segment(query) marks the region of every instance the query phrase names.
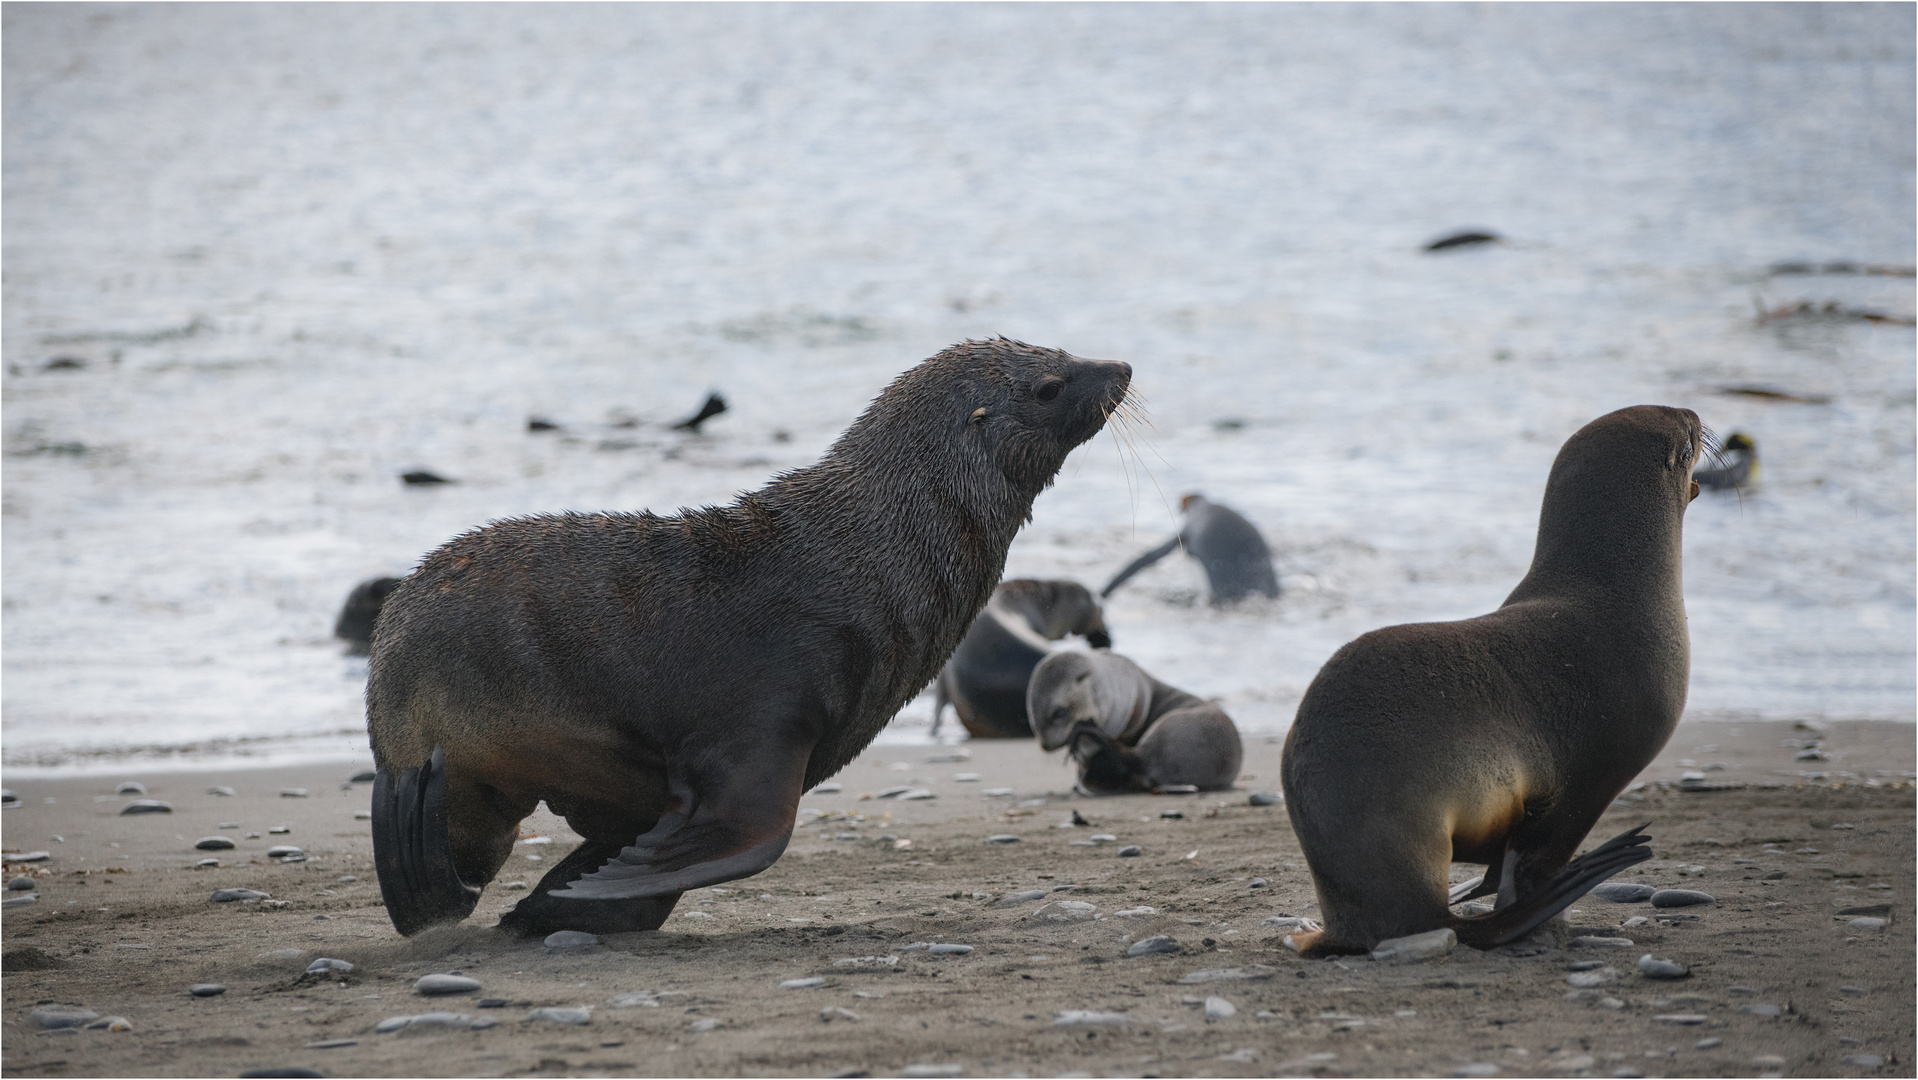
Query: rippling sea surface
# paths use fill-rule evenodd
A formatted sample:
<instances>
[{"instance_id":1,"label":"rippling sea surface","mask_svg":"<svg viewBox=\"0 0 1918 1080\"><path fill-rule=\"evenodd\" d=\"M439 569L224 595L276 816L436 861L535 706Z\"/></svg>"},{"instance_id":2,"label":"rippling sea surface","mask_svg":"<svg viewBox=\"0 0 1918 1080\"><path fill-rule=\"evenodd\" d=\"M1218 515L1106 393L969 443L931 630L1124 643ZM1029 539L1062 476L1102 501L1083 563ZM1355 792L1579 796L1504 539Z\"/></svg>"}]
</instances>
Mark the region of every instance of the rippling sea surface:
<instances>
[{"instance_id":1,"label":"rippling sea surface","mask_svg":"<svg viewBox=\"0 0 1918 1080\"><path fill-rule=\"evenodd\" d=\"M446 6L8 5L4 15L4 758L10 772L297 758L362 750L364 661L344 657L330 627L345 593L479 522L542 510L671 509L724 501L820 454L891 376L953 341L996 334L1131 363L1153 425L1126 445L1107 433L1074 454L1011 551L1007 574L1102 581L1176 528L1177 496L1199 490L1256 521L1274 548L1285 595L1221 611L1206 604L1197 564L1169 558L1113 596L1114 646L1169 682L1220 700L1249 733L1282 732L1317 667L1347 639L1387 623L1467 617L1494 608L1527 568L1546 471L1563 439L1595 416L1637 402L1689 406L1720 434L1751 433L1764 463L1756 490L1694 502L1684 531L1694 718L1914 718L1914 8L1910 5ZM697 436L669 429L713 389L732 405ZM1495 231L1504 242L1426 255L1425 242L1466 227ZM931 699L918 699L883 738L924 740ZM1776 272L1779 262L1905 268L1902 274ZM458 480L430 490L399 482L414 467Z\"/></svg>"}]
</instances>

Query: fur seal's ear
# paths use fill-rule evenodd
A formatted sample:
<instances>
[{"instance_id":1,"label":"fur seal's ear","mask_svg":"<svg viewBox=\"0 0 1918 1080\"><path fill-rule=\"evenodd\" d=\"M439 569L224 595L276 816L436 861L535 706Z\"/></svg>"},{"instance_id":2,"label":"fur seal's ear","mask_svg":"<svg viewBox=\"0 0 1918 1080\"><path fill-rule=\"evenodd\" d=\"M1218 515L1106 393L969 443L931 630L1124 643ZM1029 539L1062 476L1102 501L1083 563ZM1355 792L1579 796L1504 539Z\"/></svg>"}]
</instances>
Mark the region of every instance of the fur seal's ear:
<instances>
[{"instance_id":1,"label":"fur seal's ear","mask_svg":"<svg viewBox=\"0 0 1918 1080\"><path fill-rule=\"evenodd\" d=\"M977 425L985 423L988 417L988 410L984 407L980 407L973 412L970 417L970 423Z\"/></svg>"}]
</instances>

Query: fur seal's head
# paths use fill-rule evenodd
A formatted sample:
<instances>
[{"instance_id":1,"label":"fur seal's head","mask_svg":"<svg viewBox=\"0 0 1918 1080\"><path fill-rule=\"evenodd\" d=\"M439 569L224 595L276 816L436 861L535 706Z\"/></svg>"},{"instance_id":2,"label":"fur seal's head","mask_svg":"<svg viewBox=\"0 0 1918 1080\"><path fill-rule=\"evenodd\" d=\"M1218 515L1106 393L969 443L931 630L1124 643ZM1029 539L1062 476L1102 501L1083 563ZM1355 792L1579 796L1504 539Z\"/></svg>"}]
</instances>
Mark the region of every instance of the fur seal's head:
<instances>
[{"instance_id":1,"label":"fur seal's head","mask_svg":"<svg viewBox=\"0 0 1918 1080\"><path fill-rule=\"evenodd\" d=\"M1028 684L1027 695L1029 719L1043 749L1052 752L1070 743L1073 728L1080 722L1098 723L1099 715L1092 693L1093 665L1084 653L1070 651L1051 653L1035 667Z\"/></svg>"},{"instance_id":2,"label":"fur seal's head","mask_svg":"<svg viewBox=\"0 0 1918 1080\"><path fill-rule=\"evenodd\" d=\"M1676 572L1683 515L1687 504L1699 494L1692 475L1705 446L1703 424L1691 409L1656 406L1634 406L1602 416L1579 430L1564 444L1552 467L1546 487L1531 578L1542 572L1613 581L1652 580L1655 564Z\"/></svg>"},{"instance_id":3,"label":"fur seal's head","mask_svg":"<svg viewBox=\"0 0 1918 1080\"><path fill-rule=\"evenodd\" d=\"M1001 582L995 591L995 598L1025 614L1035 624L1034 628L1048 640L1059 640L1071 634L1082 634L1094 648L1111 648L1111 638L1103 619L1103 610L1097 598L1084 586L1069 580L1010 579Z\"/></svg>"}]
</instances>

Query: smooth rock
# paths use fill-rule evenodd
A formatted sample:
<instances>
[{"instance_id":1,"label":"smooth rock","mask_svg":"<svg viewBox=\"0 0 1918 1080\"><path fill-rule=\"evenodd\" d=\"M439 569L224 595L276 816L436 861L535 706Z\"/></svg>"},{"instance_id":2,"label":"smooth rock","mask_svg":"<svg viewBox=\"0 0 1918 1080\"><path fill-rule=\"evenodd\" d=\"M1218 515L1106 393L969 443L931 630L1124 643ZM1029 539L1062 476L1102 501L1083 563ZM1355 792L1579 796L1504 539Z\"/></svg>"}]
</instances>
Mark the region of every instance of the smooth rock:
<instances>
[{"instance_id":1,"label":"smooth rock","mask_svg":"<svg viewBox=\"0 0 1918 1080\"><path fill-rule=\"evenodd\" d=\"M1210 996L1205 999L1204 1008L1204 1015L1209 1020L1221 1020L1231 1018L1237 1014L1237 1008L1225 998L1216 996Z\"/></svg>"},{"instance_id":2,"label":"smooth rock","mask_svg":"<svg viewBox=\"0 0 1918 1080\"><path fill-rule=\"evenodd\" d=\"M1882 929L1888 925L1888 919L1867 916L1854 918L1848 922L1848 926L1854 929L1865 930L1871 930Z\"/></svg>"},{"instance_id":3,"label":"smooth rock","mask_svg":"<svg viewBox=\"0 0 1918 1080\"><path fill-rule=\"evenodd\" d=\"M1276 805L1282 801L1281 797L1276 793L1262 792L1254 792L1248 798L1249 805L1259 807Z\"/></svg>"},{"instance_id":4,"label":"smooth rock","mask_svg":"<svg viewBox=\"0 0 1918 1080\"><path fill-rule=\"evenodd\" d=\"M784 980L778 984L780 990L789 990L810 989L821 987L825 984L825 978L817 976Z\"/></svg>"},{"instance_id":5,"label":"smooth rock","mask_svg":"<svg viewBox=\"0 0 1918 1080\"><path fill-rule=\"evenodd\" d=\"M596 935L585 932L569 930L561 930L544 937L544 946L550 950L569 950L586 948L598 945L600 941Z\"/></svg>"},{"instance_id":6,"label":"smooth rock","mask_svg":"<svg viewBox=\"0 0 1918 1080\"><path fill-rule=\"evenodd\" d=\"M1606 962L1599 960L1586 960L1571 963L1567 965L1566 970L1573 972L1582 972L1594 970L1604 967Z\"/></svg>"},{"instance_id":7,"label":"smooth rock","mask_svg":"<svg viewBox=\"0 0 1918 1080\"><path fill-rule=\"evenodd\" d=\"M1136 845L1127 845L1118 850L1117 855L1122 858L1133 857L1139 857L1143 854L1141 848Z\"/></svg>"},{"instance_id":8,"label":"smooth rock","mask_svg":"<svg viewBox=\"0 0 1918 1080\"><path fill-rule=\"evenodd\" d=\"M701 1033L713 1031L721 1025L721 1021L716 1018L703 1018L689 1023L689 1030Z\"/></svg>"},{"instance_id":9,"label":"smooth rock","mask_svg":"<svg viewBox=\"0 0 1918 1080\"><path fill-rule=\"evenodd\" d=\"M1690 1013L1674 1013L1670 1014L1657 1014L1652 1017L1652 1022L1686 1026L1692 1026L1703 1024L1707 1018L1704 1014Z\"/></svg>"},{"instance_id":10,"label":"smooth rock","mask_svg":"<svg viewBox=\"0 0 1918 1080\"><path fill-rule=\"evenodd\" d=\"M276 845L267 850L266 857L276 859L284 859L304 855L303 850L297 846L285 845Z\"/></svg>"},{"instance_id":11,"label":"smooth rock","mask_svg":"<svg viewBox=\"0 0 1918 1080\"><path fill-rule=\"evenodd\" d=\"M1074 922L1092 919L1097 913L1096 906L1088 902L1072 900L1064 900L1045 905L1033 912L1031 917L1038 920L1061 922Z\"/></svg>"},{"instance_id":12,"label":"smooth rock","mask_svg":"<svg viewBox=\"0 0 1918 1080\"><path fill-rule=\"evenodd\" d=\"M98 1013L74 1006L50 1005L34 1007L29 1016L44 1028L57 1029L81 1027L100 1018Z\"/></svg>"},{"instance_id":13,"label":"smooth rock","mask_svg":"<svg viewBox=\"0 0 1918 1080\"><path fill-rule=\"evenodd\" d=\"M1054 1026L1118 1026L1132 1022L1129 1016L1122 1013L1087 1010L1065 1010L1055 1013Z\"/></svg>"},{"instance_id":14,"label":"smooth rock","mask_svg":"<svg viewBox=\"0 0 1918 1080\"><path fill-rule=\"evenodd\" d=\"M269 1067L243 1071L236 1075L244 1080L304 1080L323 1077L325 1075L314 1070L301 1067Z\"/></svg>"},{"instance_id":15,"label":"smooth rock","mask_svg":"<svg viewBox=\"0 0 1918 1080\"><path fill-rule=\"evenodd\" d=\"M1694 1049L1701 1051L1715 1049L1722 1046L1723 1042L1722 1038L1716 1037L1708 1037L1698 1040L1694 1045Z\"/></svg>"},{"instance_id":16,"label":"smooth rock","mask_svg":"<svg viewBox=\"0 0 1918 1080\"><path fill-rule=\"evenodd\" d=\"M0 909L29 906L37 903L40 895L36 892L28 892L21 894L7 897L0 901Z\"/></svg>"},{"instance_id":17,"label":"smooth rock","mask_svg":"<svg viewBox=\"0 0 1918 1080\"><path fill-rule=\"evenodd\" d=\"M283 789L279 792L280 796L286 798L306 798L309 794L307 789L301 788L289 788Z\"/></svg>"},{"instance_id":18,"label":"smooth rock","mask_svg":"<svg viewBox=\"0 0 1918 1080\"><path fill-rule=\"evenodd\" d=\"M1575 947L1614 948L1632 948L1636 943L1629 938L1618 936L1582 935L1574 937L1572 944Z\"/></svg>"},{"instance_id":19,"label":"smooth rock","mask_svg":"<svg viewBox=\"0 0 1918 1080\"><path fill-rule=\"evenodd\" d=\"M1128 948L1126 952L1127 957L1136 957L1160 954L1171 954L1183 951L1181 945L1168 935L1154 935L1133 943Z\"/></svg>"},{"instance_id":20,"label":"smooth rock","mask_svg":"<svg viewBox=\"0 0 1918 1080\"><path fill-rule=\"evenodd\" d=\"M1593 988L1613 982L1619 977L1619 973L1614 969L1606 967L1599 969L1574 973L1567 976L1566 982L1574 987L1585 988Z\"/></svg>"},{"instance_id":21,"label":"smooth rock","mask_svg":"<svg viewBox=\"0 0 1918 1080\"><path fill-rule=\"evenodd\" d=\"M1145 917L1159 914L1157 909L1150 906L1141 905L1136 907L1122 910L1113 913L1114 917L1122 918Z\"/></svg>"},{"instance_id":22,"label":"smooth rock","mask_svg":"<svg viewBox=\"0 0 1918 1080\"><path fill-rule=\"evenodd\" d=\"M970 945L946 943L932 943L924 950L930 955L966 955L974 951L975 947Z\"/></svg>"},{"instance_id":23,"label":"smooth rock","mask_svg":"<svg viewBox=\"0 0 1918 1080\"><path fill-rule=\"evenodd\" d=\"M8 881L7 886L8 891L30 891L36 888L36 879L29 877L21 876Z\"/></svg>"},{"instance_id":24,"label":"smooth rock","mask_svg":"<svg viewBox=\"0 0 1918 1080\"><path fill-rule=\"evenodd\" d=\"M1644 916L1634 916L1621 923L1621 928L1633 928L1649 924L1652 920Z\"/></svg>"},{"instance_id":25,"label":"smooth rock","mask_svg":"<svg viewBox=\"0 0 1918 1080\"><path fill-rule=\"evenodd\" d=\"M1715 897L1709 894L1693 890L1673 889L1661 889L1652 894L1650 901L1654 908L1673 908L1715 903Z\"/></svg>"},{"instance_id":26,"label":"smooth rock","mask_svg":"<svg viewBox=\"0 0 1918 1080\"><path fill-rule=\"evenodd\" d=\"M1690 975L1688 966L1679 962L1657 958L1648 953L1641 956L1637 964L1639 972L1648 978L1663 979L1677 979Z\"/></svg>"},{"instance_id":27,"label":"smooth rock","mask_svg":"<svg viewBox=\"0 0 1918 1080\"><path fill-rule=\"evenodd\" d=\"M831 1022L836 1020L857 1021L861 1019L859 1015L851 1010L835 1006L829 1006L822 1009L820 1013L820 1021L825 1022Z\"/></svg>"},{"instance_id":28,"label":"smooth rock","mask_svg":"<svg viewBox=\"0 0 1918 1080\"><path fill-rule=\"evenodd\" d=\"M230 850L235 848L236 844L231 838L217 835L200 838L193 846L199 850Z\"/></svg>"},{"instance_id":29,"label":"smooth rock","mask_svg":"<svg viewBox=\"0 0 1918 1080\"><path fill-rule=\"evenodd\" d=\"M128 804L120 811L120 815L161 814L170 814L174 810L170 804L162 801L152 800L138 800Z\"/></svg>"},{"instance_id":30,"label":"smooth rock","mask_svg":"<svg viewBox=\"0 0 1918 1080\"><path fill-rule=\"evenodd\" d=\"M1010 906L1041 899L1047 895L1046 891L1035 889L1006 894L996 902L996 906Z\"/></svg>"},{"instance_id":31,"label":"smooth rock","mask_svg":"<svg viewBox=\"0 0 1918 1080\"><path fill-rule=\"evenodd\" d=\"M1457 934L1448 927L1437 930L1380 941L1371 952L1372 959L1384 962L1412 962L1432 959L1449 954L1457 945Z\"/></svg>"},{"instance_id":32,"label":"smooth rock","mask_svg":"<svg viewBox=\"0 0 1918 1080\"><path fill-rule=\"evenodd\" d=\"M214 891L210 898L211 902L218 903L243 902L251 902L263 900L270 898L270 894L256 890L244 888L226 888Z\"/></svg>"},{"instance_id":33,"label":"smooth rock","mask_svg":"<svg viewBox=\"0 0 1918 1080\"><path fill-rule=\"evenodd\" d=\"M147 794L147 788L139 782L128 781L121 783L117 786L114 794L120 796L132 795L137 796L143 796Z\"/></svg>"},{"instance_id":34,"label":"smooth rock","mask_svg":"<svg viewBox=\"0 0 1918 1080\"><path fill-rule=\"evenodd\" d=\"M897 966L900 958L896 953L880 956L849 957L834 959L833 964L835 968L858 969L891 969Z\"/></svg>"},{"instance_id":35,"label":"smooth rock","mask_svg":"<svg viewBox=\"0 0 1918 1080\"><path fill-rule=\"evenodd\" d=\"M4 861L8 863L31 863L50 861L51 855L49 851L34 851L22 853L4 855Z\"/></svg>"},{"instance_id":36,"label":"smooth rock","mask_svg":"<svg viewBox=\"0 0 1918 1080\"><path fill-rule=\"evenodd\" d=\"M208 997L217 996L225 993L227 988L224 984L216 983L202 983L189 986L189 993L196 997Z\"/></svg>"},{"instance_id":37,"label":"smooth rock","mask_svg":"<svg viewBox=\"0 0 1918 1080\"><path fill-rule=\"evenodd\" d=\"M923 801L937 798L937 794L928 789L919 788L905 792L899 796L899 801Z\"/></svg>"},{"instance_id":38,"label":"smooth rock","mask_svg":"<svg viewBox=\"0 0 1918 1080\"><path fill-rule=\"evenodd\" d=\"M418 979L414 985L415 991L420 994L430 996L478 992L482 986L477 980L464 976L449 974L428 974Z\"/></svg>"},{"instance_id":39,"label":"smooth rock","mask_svg":"<svg viewBox=\"0 0 1918 1080\"><path fill-rule=\"evenodd\" d=\"M219 858L205 858L196 861L194 865L196 869L209 869L221 867L222 863Z\"/></svg>"},{"instance_id":40,"label":"smooth rock","mask_svg":"<svg viewBox=\"0 0 1918 1080\"><path fill-rule=\"evenodd\" d=\"M1638 903L1650 900L1657 890L1650 885L1631 883L1606 882L1595 887L1586 894L1617 903Z\"/></svg>"},{"instance_id":41,"label":"smooth rock","mask_svg":"<svg viewBox=\"0 0 1918 1080\"><path fill-rule=\"evenodd\" d=\"M215 786L207 789L206 794L221 797L232 797L237 794L234 788L223 786Z\"/></svg>"},{"instance_id":42,"label":"smooth rock","mask_svg":"<svg viewBox=\"0 0 1918 1080\"><path fill-rule=\"evenodd\" d=\"M1856 1067L1875 1068L1884 1065L1884 1058L1875 1054L1862 1053L1846 1055L1843 1059L1843 1064Z\"/></svg>"},{"instance_id":43,"label":"smooth rock","mask_svg":"<svg viewBox=\"0 0 1918 1080\"><path fill-rule=\"evenodd\" d=\"M120 1016L107 1016L84 1025L87 1030L104 1030L114 1032L126 1032L134 1029L127 1018Z\"/></svg>"},{"instance_id":44,"label":"smooth rock","mask_svg":"<svg viewBox=\"0 0 1918 1080\"><path fill-rule=\"evenodd\" d=\"M1769 1018L1776 1018L1781 1015L1782 1009L1778 1006L1773 1004L1753 1003L1747 1003L1740 1006L1737 1011L1741 1014Z\"/></svg>"},{"instance_id":45,"label":"smooth rock","mask_svg":"<svg viewBox=\"0 0 1918 1080\"><path fill-rule=\"evenodd\" d=\"M20 804L20 799L15 793L7 789L0 789L0 806L12 807Z\"/></svg>"},{"instance_id":46,"label":"smooth rock","mask_svg":"<svg viewBox=\"0 0 1918 1080\"><path fill-rule=\"evenodd\" d=\"M1013 834L997 834L988 837L986 842L994 844L1008 844L1021 842L1021 837Z\"/></svg>"},{"instance_id":47,"label":"smooth rock","mask_svg":"<svg viewBox=\"0 0 1918 1080\"><path fill-rule=\"evenodd\" d=\"M591 1007L583 1006L574 1007L549 1007L535 1008L529 1011L528 1019L534 1021L546 1021L577 1025L585 1025L591 1022Z\"/></svg>"},{"instance_id":48,"label":"smooth rock","mask_svg":"<svg viewBox=\"0 0 1918 1080\"><path fill-rule=\"evenodd\" d=\"M1183 811L1179 810L1167 810L1160 812L1159 817L1165 820L1183 820L1184 816Z\"/></svg>"},{"instance_id":49,"label":"smooth rock","mask_svg":"<svg viewBox=\"0 0 1918 1080\"><path fill-rule=\"evenodd\" d=\"M1266 879L1259 877L1253 877L1247 886L1252 889L1259 889L1269 887Z\"/></svg>"},{"instance_id":50,"label":"smooth rock","mask_svg":"<svg viewBox=\"0 0 1918 1080\"><path fill-rule=\"evenodd\" d=\"M1196 985L1214 981L1235 980L1252 980L1270 978L1277 969L1265 965L1253 964L1243 967L1204 969L1191 972L1181 977L1178 982L1184 985Z\"/></svg>"},{"instance_id":51,"label":"smooth rock","mask_svg":"<svg viewBox=\"0 0 1918 1080\"><path fill-rule=\"evenodd\" d=\"M321 957L309 964L305 970L305 974L323 974L331 972L349 972L355 969L351 962L339 959L327 957Z\"/></svg>"},{"instance_id":52,"label":"smooth rock","mask_svg":"<svg viewBox=\"0 0 1918 1080\"><path fill-rule=\"evenodd\" d=\"M1112 834L1092 834L1087 839L1094 844L1100 844L1116 842L1118 838Z\"/></svg>"}]
</instances>

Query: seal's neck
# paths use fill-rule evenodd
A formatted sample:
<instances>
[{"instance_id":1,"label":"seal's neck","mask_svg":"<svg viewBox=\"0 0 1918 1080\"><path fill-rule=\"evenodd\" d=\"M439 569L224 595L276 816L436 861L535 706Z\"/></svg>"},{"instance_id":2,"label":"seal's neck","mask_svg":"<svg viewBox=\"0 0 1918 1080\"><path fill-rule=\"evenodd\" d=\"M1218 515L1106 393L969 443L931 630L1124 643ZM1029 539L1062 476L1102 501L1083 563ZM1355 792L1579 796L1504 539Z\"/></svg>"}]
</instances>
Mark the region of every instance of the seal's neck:
<instances>
[{"instance_id":1,"label":"seal's neck","mask_svg":"<svg viewBox=\"0 0 1918 1080\"><path fill-rule=\"evenodd\" d=\"M1555 462L1542 507L1534 558L1526 576L1507 599L1506 604L1544 597L1565 596L1623 604L1682 602L1681 564L1683 497L1666 483L1663 474L1620 468L1600 456L1586 455L1583 460Z\"/></svg>"}]
</instances>

